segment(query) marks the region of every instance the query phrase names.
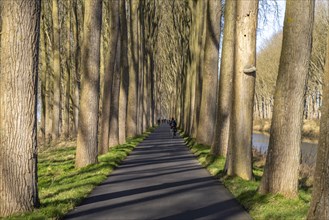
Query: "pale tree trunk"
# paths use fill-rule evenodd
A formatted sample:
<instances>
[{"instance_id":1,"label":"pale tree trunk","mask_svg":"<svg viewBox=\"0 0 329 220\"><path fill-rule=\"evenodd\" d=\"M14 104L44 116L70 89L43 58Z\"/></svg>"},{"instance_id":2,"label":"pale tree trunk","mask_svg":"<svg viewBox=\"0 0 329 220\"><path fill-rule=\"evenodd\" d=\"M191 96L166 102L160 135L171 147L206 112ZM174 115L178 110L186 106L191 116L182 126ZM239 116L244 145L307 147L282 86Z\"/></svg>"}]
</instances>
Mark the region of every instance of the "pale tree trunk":
<instances>
[{"instance_id":1,"label":"pale tree trunk","mask_svg":"<svg viewBox=\"0 0 329 220\"><path fill-rule=\"evenodd\" d=\"M66 42L66 68L64 80L65 80L65 91L64 96L63 125L63 130L62 134L64 138L65 139L69 138L70 130L70 83L71 75L70 77L71 71L71 49L70 51L71 43L70 37L71 33L71 13L70 1L68 1L67 15L66 20L67 37Z\"/></svg>"},{"instance_id":2,"label":"pale tree trunk","mask_svg":"<svg viewBox=\"0 0 329 220\"><path fill-rule=\"evenodd\" d=\"M128 50L127 45L128 41L127 30L126 5L126 1L121 1L120 4L120 25L121 31L120 29L121 39L121 54L120 65L121 71L120 69L121 75L120 93L119 106L119 143L121 144L125 143L126 139L126 130L127 108L129 79L129 75L128 58L127 54Z\"/></svg>"},{"instance_id":3,"label":"pale tree trunk","mask_svg":"<svg viewBox=\"0 0 329 220\"><path fill-rule=\"evenodd\" d=\"M192 87L192 93L195 89L195 100L190 102L194 103L194 110L192 115L193 119L191 130L191 136L195 138L197 136L197 132L199 120L202 90L202 78L203 64L204 56L205 34L206 36L205 27L205 12L206 6L205 1L198 1L197 4L197 15L200 19L197 19L197 33L196 31L197 37L196 53L195 78L195 88L193 89Z\"/></svg>"},{"instance_id":4,"label":"pale tree trunk","mask_svg":"<svg viewBox=\"0 0 329 220\"><path fill-rule=\"evenodd\" d=\"M144 90L143 99L143 130L146 131L146 130L149 126L149 114L148 101L149 97L148 84L148 66L147 59L148 55L147 54L148 52L145 45L145 41L144 44L144 51L143 68L144 66L143 73L143 86Z\"/></svg>"},{"instance_id":5,"label":"pale tree trunk","mask_svg":"<svg viewBox=\"0 0 329 220\"><path fill-rule=\"evenodd\" d=\"M248 1L240 0L236 2L237 6L236 22L235 51L233 83L233 99L230 123L230 127L229 148L231 148L227 157L227 175L236 175L244 179L249 180L253 178L252 169L252 134L253 112L253 103L255 87L256 46L256 34L257 26L258 0L252 0Z\"/></svg>"},{"instance_id":6,"label":"pale tree trunk","mask_svg":"<svg viewBox=\"0 0 329 220\"><path fill-rule=\"evenodd\" d=\"M40 128L42 136L42 144L45 145L46 143L46 128L48 125L46 124L47 110L46 112L47 92L46 88L47 80L47 54L46 52L47 48L47 44L45 34L46 29L45 18L45 8L46 7L42 6L41 19L41 23L42 27L40 29L40 57L39 64L41 67L40 81L41 85L41 115L41 123Z\"/></svg>"},{"instance_id":7,"label":"pale tree trunk","mask_svg":"<svg viewBox=\"0 0 329 220\"><path fill-rule=\"evenodd\" d=\"M120 60L121 54L121 40L120 25L121 25L119 22L118 33L118 38L116 50L115 63L115 67L113 75L112 89L111 96L110 108L109 135L109 147L111 147L115 146L119 144L119 101L120 85L121 79L120 68L121 58Z\"/></svg>"},{"instance_id":8,"label":"pale tree trunk","mask_svg":"<svg viewBox=\"0 0 329 220\"><path fill-rule=\"evenodd\" d=\"M58 4L58 0L52 0L52 4L53 30L53 69L54 73L53 100L53 106L52 133L52 139L53 141L57 140L60 134L60 112L61 106L60 106L61 79L60 57L60 34L59 19Z\"/></svg>"},{"instance_id":9,"label":"pale tree trunk","mask_svg":"<svg viewBox=\"0 0 329 220\"><path fill-rule=\"evenodd\" d=\"M191 78L192 72L190 66L190 62L189 65L187 68L187 73L185 76L184 93L184 130L188 135L189 133L189 128L190 122L189 118L190 114L190 108L191 102L190 104L191 98L190 99L191 93ZM192 26L193 28L193 25Z\"/></svg>"},{"instance_id":10,"label":"pale tree trunk","mask_svg":"<svg viewBox=\"0 0 329 220\"><path fill-rule=\"evenodd\" d=\"M73 119L74 121L73 132L72 136L76 137L78 132L78 124L79 108L80 88L80 73L79 75L80 67L80 49L79 30L78 9L78 5L77 0L73 1L73 9L74 23L73 27L74 47L74 53L75 71L73 75L72 73L72 80L74 87L72 94L73 93L72 98L73 96Z\"/></svg>"},{"instance_id":11,"label":"pale tree trunk","mask_svg":"<svg viewBox=\"0 0 329 220\"><path fill-rule=\"evenodd\" d=\"M144 23L143 19L144 13L143 14L144 10L143 8L144 6L143 2L141 2L139 12L139 19L138 19L140 22L138 26L139 28L139 34L138 32L139 40L139 46L138 63L138 67L139 67L138 71L139 77L138 82L139 86L138 97L138 105L139 109L138 110L139 112L138 117L139 121L138 126L139 124L140 133L144 132L145 130L145 125L144 127L145 122L144 113L145 113L144 108L144 47L145 43L144 34Z\"/></svg>"},{"instance_id":12,"label":"pale tree trunk","mask_svg":"<svg viewBox=\"0 0 329 220\"><path fill-rule=\"evenodd\" d=\"M200 19L203 19L202 18L199 13L198 8L198 3L199 5L201 1L193 2L194 1L190 2L192 10L192 17L195 19L192 19L191 29L190 36L190 41L191 45L190 46L191 56L192 60L190 66L190 71L189 71L191 75L190 78L189 89L190 93L189 100L189 107L188 112L189 110L188 119L188 130L186 130L186 134L187 133L191 136L192 134L193 120L195 113L196 87L197 69L199 53L200 51L197 52L198 46L198 38L200 31L198 25L199 27Z\"/></svg>"},{"instance_id":13,"label":"pale tree trunk","mask_svg":"<svg viewBox=\"0 0 329 220\"><path fill-rule=\"evenodd\" d=\"M138 73L139 69L138 48L138 11L139 1L133 0L129 0L130 8L130 27L129 31L130 37L128 55L129 53L129 91L128 95L127 118L127 125L126 129L127 137L134 137L137 133L137 114L138 92Z\"/></svg>"},{"instance_id":14,"label":"pale tree trunk","mask_svg":"<svg viewBox=\"0 0 329 220\"><path fill-rule=\"evenodd\" d=\"M185 77L185 82L183 87L184 89L184 126L183 128L185 132L189 135L190 135L191 122L192 112L193 111L192 107L193 91L192 90L195 77L195 69L193 68L195 65L196 61L195 57L196 39L195 34L196 32L197 20L201 18L197 18L196 6L197 2L192 0L188 2L191 13L191 23L190 25L191 27L189 31L189 45L188 56L187 71Z\"/></svg>"},{"instance_id":15,"label":"pale tree trunk","mask_svg":"<svg viewBox=\"0 0 329 220\"><path fill-rule=\"evenodd\" d=\"M143 131L143 92L144 94L143 87L143 48L142 41L143 43L142 34L142 25L141 27L142 21L140 21L140 20L142 16L142 3L139 11L138 20L141 22L138 22L138 69L139 67L138 74L138 105L137 128L137 134L141 134Z\"/></svg>"},{"instance_id":16,"label":"pale tree trunk","mask_svg":"<svg viewBox=\"0 0 329 220\"><path fill-rule=\"evenodd\" d=\"M318 148L317 155L316 166L314 176L312 199L308 213L307 219L317 220L318 219L329 219L329 161L329 103L329 34L327 37L327 47L326 62L325 66L324 75L323 94L324 98L322 108L321 110L322 114L320 125L320 135Z\"/></svg>"},{"instance_id":17,"label":"pale tree trunk","mask_svg":"<svg viewBox=\"0 0 329 220\"><path fill-rule=\"evenodd\" d=\"M206 38L204 60L203 82L200 115L200 120L198 126L197 138L198 142L209 145L211 145L213 141L213 137L214 133L216 116L216 96L218 76L219 43L220 35L221 2L222 1L218 1L208 0L207 4L206 23Z\"/></svg>"},{"instance_id":18,"label":"pale tree trunk","mask_svg":"<svg viewBox=\"0 0 329 220\"><path fill-rule=\"evenodd\" d=\"M43 29L45 47L46 48L45 53L45 60L43 61L46 65L46 68L47 72L45 78L45 91L45 112L46 110L45 117L46 117L45 122L45 128L46 144L49 144L51 140L52 130L52 125L53 115L52 111L53 95L52 88L53 90L52 84L53 86L53 77L51 65L52 65L52 45L51 41L49 37L49 34L47 26L47 6L50 4L42 4L42 6L44 10L44 18Z\"/></svg>"},{"instance_id":19,"label":"pale tree trunk","mask_svg":"<svg viewBox=\"0 0 329 220\"><path fill-rule=\"evenodd\" d=\"M150 58L150 95L151 93L150 100L151 101L150 105L151 109L150 107L151 113L150 111L151 117L151 127L155 126L156 119L155 116L156 116L155 111L155 76L154 59L154 49L152 46L152 52Z\"/></svg>"},{"instance_id":20,"label":"pale tree trunk","mask_svg":"<svg viewBox=\"0 0 329 220\"><path fill-rule=\"evenodd\" d=\"M81 86L81 96L79 116L79 122L77 142L76 160L75 164L77 168L88 166L86 165L97 163L98 149L97 143L98 137L98 121L99 99L100 58L100 40L102 12L102 0L85 1L84 25L83 30L84 30L82 50L82 62L84 65L82 69Z\"/></svg>"},{"instance_id":21,"label":"pale tree trunk","mask_svg":"<svg viewBox=\"0 0 329 220\"><path fill-rule=\"evenodd\" d=\"M230 120L230 116L232 101L231 94L232 96L232 86L234 66L234 46L236 7L236 0L228 0L225 5L225 9L224 20L225 18L224 32L221 62L219 85L218 93L217 114L215 134L214 143L211 150L212 154L226 157L229 137Z\"/></svg>"},{"instance_id":22,"label":"pale tree trunk","mask_svg":"<svg viewBox=\"0 0 329 220\"><path fill-rule=\"evenodd\" d=\"M37 207L39 204L37 184L37 100L38 58L39 33L40 29L40 1L36 1L17 0L15 1L2 1L2 30L1 34L0 95L0 160L0 216L3 217L18 213L32 211L33 207Z\"/></svg>"},{"instance_id":23,"label":"pale tree trunk","mask_svg":"<svg viewBox=\"0 0 329 220\"><path fill-rule=\"evenodd\" d=\"M52 128L53 113L52 115L52 101L53 101L51 81L53 80L53 75L52 77L51 71L50 64L51 66L50 60L47 58L45 61L47 65L47 69L48 71L46 77L46 99L45 103L46 117L46 122L45 132L47 143L48 145L51 140ZM51 47L47 47L48 50Z\"/></svg>"},{"instance_id":24,"label":"pale tree trunk","mask_svg":"<svg viewBox=\"0 0 329 220\"><path fill-rule=\"evenodd\" d=\"M146 77L147 82L146 85L148 93L147 100L147 117L148 119L147 124L147 128L149 128L152 124L152 105L151 107L152 102L152 98L151 83L151 50L149 45L148 48L147 54L147 58L146 69L147 67L146 73L147 79ZM149 44L149 42L146 43Z\"/></svg>"},{"instance_id":25,"label":"pale tree trunk","mask_svg":"<svg viewBox=\"0 0 329 220\"><path fill-rule=\"evenodd\" d=\"M111 97L115 64L118 39L119 17L118 10L119 12L119 2L115 0L111 0L109 5L110 15L110 31L111 35L110 35L108 52L106 54L104 82L103 90L102 105L101 125L100 142L100 154L107 153L109 148L109 139L110 119Z\"/></svg>"},{"instance_id":26,"label":"pale tree trunk","mask_svg":"<svg viewBox=\"0 0 329 220\"><path fill-rule=\"evenodd\" d=\"M308 72L311 49L312 33L314 14L314 0L309 0L301 1L287 0L283 33L282 47L279 70L274 98L275 102L271 128L271 133L266 163L259 191L263 194L270 193L278 193L288 197L295 197L298 193L298 180L300 156L301 132L303 117L304 92L306 80Z\"/></svg>"}]
</instances>

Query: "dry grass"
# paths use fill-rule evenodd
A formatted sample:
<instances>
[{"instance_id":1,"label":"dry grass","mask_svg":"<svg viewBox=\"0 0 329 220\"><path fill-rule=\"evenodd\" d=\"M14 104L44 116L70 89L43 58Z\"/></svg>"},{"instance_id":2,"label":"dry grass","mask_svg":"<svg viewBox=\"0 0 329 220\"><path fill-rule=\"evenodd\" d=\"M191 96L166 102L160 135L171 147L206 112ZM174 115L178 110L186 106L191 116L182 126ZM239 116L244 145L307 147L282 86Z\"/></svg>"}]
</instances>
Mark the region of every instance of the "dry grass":
<instances>
[{"instance_id":1,"label":"dry grass","mask_svg":"<svg viewBox=\"0 0 329 220\"><path fill-rule=\"evenodd\" d=\"M319 120L304 120L302 134L303 134L303 138L313 140L317 140L319 136L320 130L320 124ZM271 120L269 119L254 119L253 124L253 130L256 131L270 133L271 125Z\"/></svg>"}]
</instances>

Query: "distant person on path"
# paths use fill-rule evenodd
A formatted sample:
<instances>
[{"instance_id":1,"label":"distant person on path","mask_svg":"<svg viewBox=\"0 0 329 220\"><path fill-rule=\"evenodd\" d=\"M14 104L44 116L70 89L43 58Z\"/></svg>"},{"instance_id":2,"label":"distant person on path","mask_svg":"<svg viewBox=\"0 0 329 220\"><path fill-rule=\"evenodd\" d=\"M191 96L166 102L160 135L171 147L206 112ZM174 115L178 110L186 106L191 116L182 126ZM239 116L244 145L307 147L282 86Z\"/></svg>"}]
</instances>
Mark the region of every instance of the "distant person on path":
<instances>
[{"instance_id":1,"label":"distant person on path","mask_svg":"<svg viewBox=\"0 0 329 220\"><path fill-rule=\"evenodd\" d=\"M174 118L172 116L172 120L170 122L170 126L173 133L173 137L176 136L177 128L177 124Z\"/></svg>"}]
</instances>

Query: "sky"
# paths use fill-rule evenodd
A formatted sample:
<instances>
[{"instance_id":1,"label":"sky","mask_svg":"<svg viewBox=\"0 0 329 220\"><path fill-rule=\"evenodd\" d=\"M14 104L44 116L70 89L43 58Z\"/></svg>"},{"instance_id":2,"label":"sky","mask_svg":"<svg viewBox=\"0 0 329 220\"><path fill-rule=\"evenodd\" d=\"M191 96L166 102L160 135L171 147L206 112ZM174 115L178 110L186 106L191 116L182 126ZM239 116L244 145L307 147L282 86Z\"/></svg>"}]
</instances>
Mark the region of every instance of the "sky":
<instances>
[{"instance_id":1,"label":"sky","mask_svg":"<svg viewBox=\"0 0 329 220\"><path fill-rule=\"evenodd\" d=\"M259 17L258 21L257 42L257 51L258 51L263 47L266 45L266 41L270 39L274 34L282 30L285 10L285 5L286 1L284 0L265 0L269 6L267 6L264 10L264 7L262 7L262 2L259 3L260 8L258 16ZM277 9L279 10L276 10L276 4L277 5Z\"/></svg>"}]
</instances>

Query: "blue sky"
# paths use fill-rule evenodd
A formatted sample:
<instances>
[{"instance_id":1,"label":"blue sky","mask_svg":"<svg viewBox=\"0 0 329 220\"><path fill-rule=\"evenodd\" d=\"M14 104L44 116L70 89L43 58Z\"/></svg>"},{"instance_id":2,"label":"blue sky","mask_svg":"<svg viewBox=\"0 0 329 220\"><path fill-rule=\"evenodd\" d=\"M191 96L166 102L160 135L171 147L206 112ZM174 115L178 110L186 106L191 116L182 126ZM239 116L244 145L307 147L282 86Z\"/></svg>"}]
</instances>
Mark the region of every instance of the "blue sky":
<instances>
[{"instance_id":1,"label":"blue sky","mask_svg":"<svg viewBox=\"0 0 329 220\"><path fill-rule=\"evenodd\" d=\"M282 30L285 10L285 5L286 1L284 0L264 0L266 1L268 5L266 9L262 9L261 4L262 6L262 2L259 3L260 7L258 23L257 42L257 50L266 45L266 40L268 40L276 33ZM277 5L277 9L279 10L276 10L276 4Z\"/></svg>"}]
</instances>

